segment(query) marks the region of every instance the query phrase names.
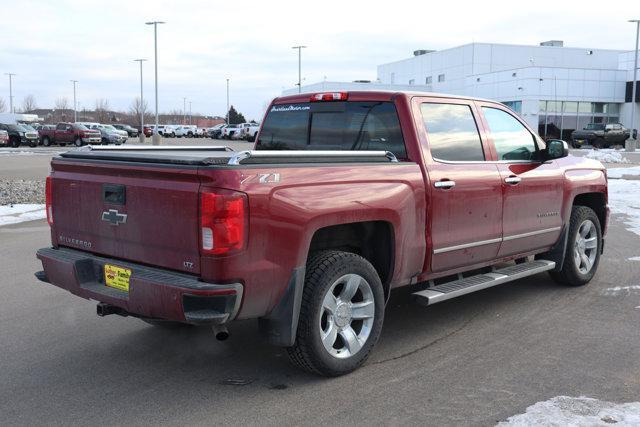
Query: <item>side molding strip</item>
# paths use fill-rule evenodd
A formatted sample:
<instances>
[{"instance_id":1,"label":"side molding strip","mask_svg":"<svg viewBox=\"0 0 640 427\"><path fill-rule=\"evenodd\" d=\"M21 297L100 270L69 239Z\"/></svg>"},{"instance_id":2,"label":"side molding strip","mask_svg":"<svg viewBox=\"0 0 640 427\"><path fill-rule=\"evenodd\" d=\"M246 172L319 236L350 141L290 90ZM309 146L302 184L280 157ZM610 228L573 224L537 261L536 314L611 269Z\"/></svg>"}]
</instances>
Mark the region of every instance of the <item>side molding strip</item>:
<instances>
[{"instance_id":1,"label":"side molding strip","mask_svg":"<svg viewBox=\"0 0 640 427\"><path fill-rule=\"evenodd\" d=\"M506 236L502 238L498 238L474 242L447 247L432 250L434 254L444 253L464 249L496 243L534 236L537 235L544 234L561 230L560 226L554 227L510 236Z\"/></svg>"}]
</instances>

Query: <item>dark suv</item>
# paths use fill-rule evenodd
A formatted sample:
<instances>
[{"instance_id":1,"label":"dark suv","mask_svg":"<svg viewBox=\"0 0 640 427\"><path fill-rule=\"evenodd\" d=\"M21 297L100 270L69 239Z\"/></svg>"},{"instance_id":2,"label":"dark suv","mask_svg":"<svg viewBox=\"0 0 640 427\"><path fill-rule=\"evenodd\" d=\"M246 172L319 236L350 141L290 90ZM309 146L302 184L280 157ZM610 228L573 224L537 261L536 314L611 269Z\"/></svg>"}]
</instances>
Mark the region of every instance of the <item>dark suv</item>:
<instances>
[{"instance_id":1,"label":"dark suv","mask_svg":"<svg viewBox=\"0 0 640 427\"><path fill-rule=\"evenodd\" d=\"M126 131L129 137L137 137L139 134L139 130L127 124L113 124L113 126L117 129Z\"/></svg>"},{"instance_id":2,"label":"dark suv","mask_svg":"<svg viewBox=\"0 0 640 427\"><path fill-rule=\"evenodd\" d=\"M14 147L18 147L22 144L27 144L31 147L36 147L38 144L38 140L39 140L37 131L19 124L0 124L0 130L4 130L8 133L10 145Z\"/></svg>"},{"instance_id":3,"label":"dark suv","mask_svg":"<svg viewBox=\"0 0 640 427\"><path fill-rule=\"evenodd\" d=\"M571 143L574 148L580 148L582 145L589 144L596 148L607 148L613 145L619 144L624 145L625 141L629 138L630 132L619 123L611 123L607 124L601 123L588 123L584 129L573 131L571 135Z\"/></svg>"}]
</instances>

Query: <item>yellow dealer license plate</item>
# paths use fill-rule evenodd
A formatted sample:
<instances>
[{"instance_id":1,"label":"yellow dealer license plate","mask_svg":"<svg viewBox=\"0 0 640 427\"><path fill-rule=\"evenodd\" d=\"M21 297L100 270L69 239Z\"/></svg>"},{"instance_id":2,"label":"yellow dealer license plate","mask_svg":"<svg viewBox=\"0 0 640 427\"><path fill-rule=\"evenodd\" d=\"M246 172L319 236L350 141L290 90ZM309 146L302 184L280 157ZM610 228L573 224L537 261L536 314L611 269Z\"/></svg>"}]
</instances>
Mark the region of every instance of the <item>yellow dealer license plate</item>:
<instances>
[{"instance_id":1,"label":"yellow dealer license plate","mask_svg":"<svg viewBox=\"0 0 640 427\"><path fill-rule=\"evenodd\" d=\"M127 292L129 291L129 287L130 279L132 273L132 269L123 268L108 264L105 264L104 269L105 284L110 287Z\"/></svg>"}]
</instances>

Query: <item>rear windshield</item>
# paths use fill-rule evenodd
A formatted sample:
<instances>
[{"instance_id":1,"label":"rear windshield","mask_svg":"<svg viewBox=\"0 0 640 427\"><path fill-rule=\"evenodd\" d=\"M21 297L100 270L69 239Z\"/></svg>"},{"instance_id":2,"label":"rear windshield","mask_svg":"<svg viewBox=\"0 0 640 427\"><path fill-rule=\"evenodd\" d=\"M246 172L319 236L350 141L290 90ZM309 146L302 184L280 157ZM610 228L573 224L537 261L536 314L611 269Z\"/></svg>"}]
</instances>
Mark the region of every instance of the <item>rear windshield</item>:
<instances>
[{"instance_id":1,"label":"rear windshield","mask_svg":"<svg viewBox=\"0 0 640 427\"><path fill-rule=\"evenodd\" d=\"M585 128L585 130L604 130L605 126L604 124L593 123L589 123Z\"/></svg>"},{"instance_id":2,"label":"rear windshield","mask_svg":"<svg viewBox=\"0 0 640 427\"><path fill-rule=\"evenodd\" d=\"M266 117L256 145L256 150L381 150L393 152L395 156L402 159L406 158L406 152L398 117L394 104L389 102L366 101L368 102L322 102L273 105Z\"/></svg>"}]
</instances>

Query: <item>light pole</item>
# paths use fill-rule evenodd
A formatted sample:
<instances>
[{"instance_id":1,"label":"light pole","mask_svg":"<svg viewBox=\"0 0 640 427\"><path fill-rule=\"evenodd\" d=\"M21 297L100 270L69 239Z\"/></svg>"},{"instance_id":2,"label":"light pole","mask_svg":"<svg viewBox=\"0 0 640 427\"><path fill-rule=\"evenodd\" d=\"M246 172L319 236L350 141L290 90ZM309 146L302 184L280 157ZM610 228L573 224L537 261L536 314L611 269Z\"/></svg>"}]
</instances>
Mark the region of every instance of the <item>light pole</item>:
<instances>
[{"instance_id":1,"label":"light pole","mask_svg":"<svg viewBox=\"0 0 640 427\"><path fill-rule=\"evenodd\" d=\"M183 97L183 120L182 124L185 125L186 125L186 97Z\"/></svg>"},{"instance_id":2,"label":"light pole","mask_svg":"<svg viewBox=\"0 0 640 427\"><path fill-rule=\"evenodd\" d=\"M135 59L134 62L139 62L140 68L140 103L139 107L140 113L140 128L139 139L141 143L145 143L144 124L144 113L145 111L143 93L143 63L147 59Z\"/></svg>"},{"instance_id":3,"label":"light pole","mask_svg":"<svg viewBox=\"0 0 640 427\"><path fill-rule=\"evenodd\" d=\"M192 101L189 101L189 125L193 124L192 123Z\"/></svg>"},{"instance_id":4,"label":"light pole","mask_svg":"<svg viewBox=\"0 0 640 427\"><path fill-rule=\"evenodd\" d=\"M227 78L226 81L226 113L225 117L227 126L229 123L229 78Z\"/></svg>"},{"instance_id":5,"label":"light pole","mask_svg":"<svg viewBox=\"0 0 640 427\"><path fill-rule=\"evenodd\" d=\"M640 34L640 20L636 19L637 20L628 20L630 22L636 23L636 33L635 54L633 74L633 78L631 98L631 119L630 136L626 143L626 151L635 151L637 143L637 135L635 139L633 135L635 124L635 108L636 100L637 80L638 58L638 53Z\"/></svg>"},{"instance_id":6,"label":"light pole","mask_svg":"<svg viewBox=\"0 0 640 427\"><path fill-rule=\"evenodd\" d=\"M10 113L14 113L13 101L12 84L12 77L16 75L15 73L5 73L5 75L9 76L9 80L10 98Z\"/></svg>"},{"instance_id":7,"label":"light pole","mask_svg":"<svg viewBox=\"0 0 640 427\"><path fill-rule=\"evenodd\" d=\"M144 24L154 26L154 54L155 76L155 124L154 131L152 137L152 145L159 145L159 139L158 128L159 124L158 115L158 65L157 42L157 25L166 23L162 21L151 21Z\"/></svg>"},{"instance_id":8,"label":"light pole","mask_svg":"<svg viewBox=\"0 0 640 427\"><path fill-rule=\"evenodd\" d=\"M76 80L70 80L73 84L73 90L74 110L74 123L77 122L77 110L76 91L76 84L79 82Z\"/></svg>"},{"instance_id":9,"label":"light pole","mask_svg":"<svg viewBox=\"0 0 640 427\"><path fill-rule=\"evenodd\" d=\"M295 46L291 48L294 49L298 49L298 83L299 93L301 93L301 50L307 47L308 46L299 45L301 46Z\"/></svg>"}]
</instances>

